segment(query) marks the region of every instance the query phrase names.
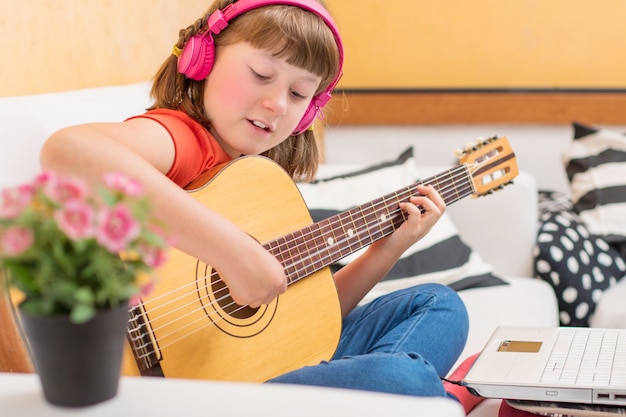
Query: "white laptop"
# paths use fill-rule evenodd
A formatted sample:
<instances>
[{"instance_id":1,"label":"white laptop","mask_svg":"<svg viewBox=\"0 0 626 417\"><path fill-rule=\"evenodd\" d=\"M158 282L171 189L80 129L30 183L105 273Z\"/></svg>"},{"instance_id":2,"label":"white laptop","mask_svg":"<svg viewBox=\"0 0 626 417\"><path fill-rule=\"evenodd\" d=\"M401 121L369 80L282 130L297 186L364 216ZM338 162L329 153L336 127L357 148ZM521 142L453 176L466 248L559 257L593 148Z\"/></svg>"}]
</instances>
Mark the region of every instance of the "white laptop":
<instances>
[{"instance_id":1,"label":"white laptop","mask_svg":"<svg viewBox=\"0 0 626 417\"><path fill-rule=\"evenodd\" d=\"M462 382L478 396L494 398L556 402L613 405L626 405L626 329L610 329L563 327L556 328L498 327Z\"/></svg>"}]
</instances>

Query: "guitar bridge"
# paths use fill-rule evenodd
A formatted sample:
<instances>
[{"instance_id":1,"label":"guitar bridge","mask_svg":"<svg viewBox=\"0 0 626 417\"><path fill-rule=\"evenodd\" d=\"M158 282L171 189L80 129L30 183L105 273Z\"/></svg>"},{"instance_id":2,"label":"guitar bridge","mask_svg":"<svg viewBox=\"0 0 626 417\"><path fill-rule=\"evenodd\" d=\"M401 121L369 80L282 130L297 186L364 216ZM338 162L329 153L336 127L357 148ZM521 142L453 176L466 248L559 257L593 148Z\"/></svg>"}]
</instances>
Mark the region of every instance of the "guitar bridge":
<instances>
[{"instance_id":1,"label":"guitar bridge","mask_svg":"<svg viewBox=\"0 0 626 417\"><path fill-rule=\"evenodd\" d=\"M127 339L130 345L135 361L142 376L164 376L159 363L162 359L161 353L149 319L143 303L139 303L129 309L129 319L127 325Z\"/></svg>"}]
</instances>

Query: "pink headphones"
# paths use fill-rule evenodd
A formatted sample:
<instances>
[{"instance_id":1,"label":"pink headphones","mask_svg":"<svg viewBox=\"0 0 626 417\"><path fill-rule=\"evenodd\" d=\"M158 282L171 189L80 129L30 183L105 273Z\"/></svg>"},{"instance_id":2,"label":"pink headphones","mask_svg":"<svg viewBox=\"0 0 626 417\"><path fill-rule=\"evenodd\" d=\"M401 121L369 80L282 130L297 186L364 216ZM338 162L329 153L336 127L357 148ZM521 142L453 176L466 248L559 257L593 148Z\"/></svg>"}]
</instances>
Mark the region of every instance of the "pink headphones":
<instances>
[{"instance_id":1,"label":"pink headphones","mask_svg":"<svg viewBox=\"0 0 626 417\"><path fill-rule=\"evenodd\" d=\"M234 18L252 9L270 5L287 5L296 6L316 14L323 19L334 35L339 52L339 71L336 77L326 90L314 97L302 118L293 133L295 135L302 133L309 128L317 116L321 116L321 108L330 100L332 91L342 76L343 54L343 47L338 30L332 18L326 9L315 0L238 0L222 10L217 10L208 17L208 29L204 34L192 36L185 45L178 59L178 71L191 79L200 81L206 78L211 71L214 61L214 45L213 34L219 34L229 23Z\"/></svg>"}]
</instances>

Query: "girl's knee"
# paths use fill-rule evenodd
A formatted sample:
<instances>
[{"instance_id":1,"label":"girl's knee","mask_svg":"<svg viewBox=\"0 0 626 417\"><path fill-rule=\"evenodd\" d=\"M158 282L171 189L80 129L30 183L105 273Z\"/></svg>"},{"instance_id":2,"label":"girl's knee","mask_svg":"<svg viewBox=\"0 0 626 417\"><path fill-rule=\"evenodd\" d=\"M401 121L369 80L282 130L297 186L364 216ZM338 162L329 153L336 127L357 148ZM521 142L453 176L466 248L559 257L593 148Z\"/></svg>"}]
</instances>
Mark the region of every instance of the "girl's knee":
<instances>
[{"instance_id":1,"label":"girl's knee","mask_svg":"<svg viewBox=\"0 0 626 417\"><path fill-rule=\"evenodd\" d=\"M447 333L449 337L456 336L458 345L462 348L465 344L469 331L469 316L464 302L455 290L443 284L434 283L425 285L424 291L430 292L434 295L437 314L429 319L434 320L447 329ZM449 338L451 343L456 341Z\"/></svg>"},{"instance_id":2,"label":"girl's knee","mask_svg":"<svg viewBox=\"0 0 626 417\"><path fill-rule=\"evenodd\" d=\"M468 315L466 307L462 299L455 290L446 285L435 283L431 283L427 284L424 284L424 291L433 293L436 297L438 307L445 309L452 314L457 315L459 320L462 322L468 320Z\"/></svg>"}]
</instances>

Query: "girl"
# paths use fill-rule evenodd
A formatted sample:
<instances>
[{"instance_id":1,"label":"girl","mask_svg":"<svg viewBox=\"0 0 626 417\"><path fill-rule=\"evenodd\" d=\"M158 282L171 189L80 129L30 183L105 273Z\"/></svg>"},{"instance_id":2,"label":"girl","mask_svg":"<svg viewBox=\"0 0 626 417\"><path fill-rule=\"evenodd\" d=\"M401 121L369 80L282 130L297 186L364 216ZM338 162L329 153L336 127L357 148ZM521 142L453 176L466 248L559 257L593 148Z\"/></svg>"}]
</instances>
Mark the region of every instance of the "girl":
<instances>
[{"instance_id":1,"label":"girl","mask_svg":"<svg viewBox=\"0 0 626 417\"><path fill-rule=\"evenodd\" d=\"M317 1L218 0L203 17L181 32L172 52L156 75L152 89L154 104L148 112L119 123L95 123L65 128L50 136L41 150L41 165L46 169L80 176L95 184L107 171L122 171L142 182L152 201L156 215L168 223L179 249L214 267L227 284L235 302L254 307L268 303L287 289L283 266L254 240L231 222L197 202L182 188L210 167L243 155L264 155L276 161L296 180L313 178L319 159L313 132L307 129L341 75L342 49L338 33L325 8ZM459 355L467 337L468 318L463 304L455 293L443 285L429 284L392 293L363 306L356 306L408 247L425 235L445 211L445 203L431 186L417 186L418 195L399 205L408 219L395 233L371 245L363 255L334 275L343 316L343 329L338 349L331 361L293 371L271 381L330 386L428 396L446 396L440 377L446 374Z\"/></svg>"}]
</instances>

